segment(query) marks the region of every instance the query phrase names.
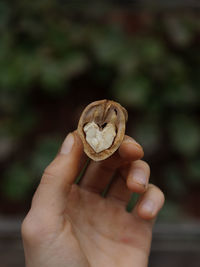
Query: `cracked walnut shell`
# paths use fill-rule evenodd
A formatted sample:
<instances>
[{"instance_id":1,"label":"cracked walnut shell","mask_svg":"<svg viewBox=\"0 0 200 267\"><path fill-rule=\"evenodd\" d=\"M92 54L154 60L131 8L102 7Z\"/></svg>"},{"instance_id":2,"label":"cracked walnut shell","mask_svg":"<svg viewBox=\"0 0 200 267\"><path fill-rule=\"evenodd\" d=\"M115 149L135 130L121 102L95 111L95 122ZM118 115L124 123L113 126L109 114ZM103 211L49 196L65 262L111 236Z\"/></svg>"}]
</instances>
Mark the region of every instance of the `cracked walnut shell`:
<instances>
[{"instance_id":1,"label":"cracked walnut shell","mask_svg":"<svg viewBox=\"0 0 200 267\"><path fill-rule=\"evenodd\" d=\"M84 150L88 157L96 161L104 160L109 157L118 149L124 138L126 123L128 116L126 109L122 107L119 103L109 100L102 100L93 102L86 107L82 113L78 125L78 133L82 141L84 146Z\"/></svg>"}]
</instances>

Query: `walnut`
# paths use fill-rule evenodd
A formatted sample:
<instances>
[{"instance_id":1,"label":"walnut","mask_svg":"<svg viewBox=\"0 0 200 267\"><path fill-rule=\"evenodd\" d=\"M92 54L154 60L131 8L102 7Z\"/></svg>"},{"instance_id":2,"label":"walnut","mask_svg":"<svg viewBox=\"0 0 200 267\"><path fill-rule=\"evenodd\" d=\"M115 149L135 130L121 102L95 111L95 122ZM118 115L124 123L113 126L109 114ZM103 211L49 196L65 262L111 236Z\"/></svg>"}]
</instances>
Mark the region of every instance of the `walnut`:
<instances>
[{"instance_id":1,"label":"walnut","mask_svg":"<svg viewBox=\"0 0 200 267\"><path fill-rule=\"evenodd\" d=\"M85 152L89 157L95 161L103 160L109 157L118 149L124 138L126 122L128 118L127 110L118 103L110 100L101 100L93 102L86 107L82 113L78 125L78 133L83 143Z\"/></svg>"}]
</instances>

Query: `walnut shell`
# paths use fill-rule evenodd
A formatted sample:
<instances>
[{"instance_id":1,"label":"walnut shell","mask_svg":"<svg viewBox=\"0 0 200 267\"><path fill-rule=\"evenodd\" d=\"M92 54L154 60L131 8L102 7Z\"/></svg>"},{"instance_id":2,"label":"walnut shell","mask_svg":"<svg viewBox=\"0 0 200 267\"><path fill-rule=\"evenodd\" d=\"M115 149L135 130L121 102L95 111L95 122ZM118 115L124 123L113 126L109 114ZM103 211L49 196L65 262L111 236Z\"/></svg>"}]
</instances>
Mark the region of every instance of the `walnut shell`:
<instances>
[{"instance_id":1,"label":"walnut shell","mask_svg":"<svg viewBox=\"0 0 200 267\"><path fill-rule=\"evenodd\" d=\"M109 100L102 100L93 102L86 107L83 111L80 118L78 125L78 133L82 141L84 146L84 150L88 157L95 161L99 161L104 160L109 157L118 149L124 138L126 123L128 116L126 109L122 107L119 103Z\"/></svg>"}]
</instances>

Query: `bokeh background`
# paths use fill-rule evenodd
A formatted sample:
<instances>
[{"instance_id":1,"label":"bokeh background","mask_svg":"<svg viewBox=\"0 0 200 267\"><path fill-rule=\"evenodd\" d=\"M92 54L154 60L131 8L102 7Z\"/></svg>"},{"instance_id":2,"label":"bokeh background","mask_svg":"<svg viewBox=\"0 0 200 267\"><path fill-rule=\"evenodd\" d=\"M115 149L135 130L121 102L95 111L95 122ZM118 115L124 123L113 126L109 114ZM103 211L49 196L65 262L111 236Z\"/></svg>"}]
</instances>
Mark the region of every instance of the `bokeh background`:
<instances>
[{"instance_id":1,"label":"bokeh background","mask_svg":"<svg viewBox=\"0 0 200 267\"><path fill-rule=\"evenodd\" d=\"M70 5L69 2L52 0L36 1L23 0L13 1L0 1L0 208L0 258L4 263L3 267L23 265L23 255L19 237L20 220L29 209L32 196L41 176L43 170L56 154L63 139L69 131L76 129L79 117L84 107L91 102L100 99L111 99L119 102L128 110L129 116L127 133L141 143L145 152L145 159L151 166L151 182L159 186L166 194L166 203L158 218L150 263L150 266L164 266L170 262L171 266L200 266L200 225L200 68L200 29L199 10L185 6L181 8L146 8L139 6L118 5L86 1L83 5L79 3Z\"/></svg>"}]
</instances>

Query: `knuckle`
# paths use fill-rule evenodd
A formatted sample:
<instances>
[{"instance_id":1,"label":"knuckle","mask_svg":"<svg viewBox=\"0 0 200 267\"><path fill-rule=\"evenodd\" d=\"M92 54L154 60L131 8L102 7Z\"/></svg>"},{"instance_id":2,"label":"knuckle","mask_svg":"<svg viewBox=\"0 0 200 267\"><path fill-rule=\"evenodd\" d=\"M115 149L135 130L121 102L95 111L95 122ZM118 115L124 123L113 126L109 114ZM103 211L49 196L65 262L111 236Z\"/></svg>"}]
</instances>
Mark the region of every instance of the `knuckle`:
<instances>
[{"instance_id":1,"label":"knuckle","mask_svg":"<svg viewBox=\"0 0 200 267\"><path fill-rule=\"evenodd\" d=\"M57 174L58 167L60 164L61 161L62 163L62 158L60 154L58 154L50 164L44 169L44 174L42 175L52 176L50 177L55 176L56 172Z\"/></svg>"},{"instance_id":2,"label":"knuckle","mask_svg":"<svg viewBox=\"0 0 200 267\"><path fill-rule=\"evenodd\" d=\"M145 161L141 160L136 160L138 161L134 161L133 164L134 167L137 166L140 168L141 168L145 169L149 174L150 172L150 168L149 164Z\"/></svg>"},{"instance_id":3,"label":"knuckle","mask_svg":"<svg viewBox=\"0 0 200 267\"><path fill-rule=\"evenodd\" d=\"M160 200L161 203L164 203L165 201L165 196L163 192L160 188L153 184L149 184L149 189L156 190L153 192L155 192Z\"/></svg>"},{"instance_id":4,"label":"knuckle","mask_svg":"<svg viewBox=\"0 0 200 267\"><path fill-rule=\"evenodd\" d=\"M141 160L139 160L140 163L143 167L144 168L149 172L150 172L150 168L149 164L145 161Z\"/></svg>"},{"instance_id":5,"label":"knuckle","mask_svg":"<svg viewBox=\"0 0 200 267\"><path fill-rule=\"evenodd\" d=\"M67 162L63 161L63 156L60 154L58 154L54 160L45 168L42 177L42 182L47 183L53 179L59 176L59 173L62 172L63 167L67 164L65 163Z\"/></svg>"},{"instance_id":6,"label":"knuckle","mask_svg":"<svg viewBox=\"0 0 200 267\"><path fill-rule=\"evenodd\" d=\"M42 178L40 182L40 184L49 184L49 180L50 181L55 178L55 175L48 171L50 170L46 169L45 168L44 174L43 172Z\"/></svg>"},{"instance_id":7,"label":"knuckle","mask_svg":"<svg viewBox=\"0 0 200 267\"><path fill-rule=\"evenodd\" d=\"M48 229L47 225L41 220L37 216L33 218L31 214L29 213L25 218L22 223L21 228L21 232L23 240L28 243L32 244L36 244L41 242L44 238L44 236Z\"/></svg>"},{"instance_id":8,"label":"knuckle","mask_svg":"<svg viewBox=\"0 0 200 267\"><path fill-rule=\"evenodd\" d=\"M29 240L32 240L35 235L35 231L34 224L31 218L30 219L30 215L28 214L23 221L21 227L21 232L23 239L27 240L25 241Z\"/></svg>"},{"instance_id":9,"label":"knuckle","mask_svg":"<svg viewBox=\"0 0 200 267\"><path fill-rule=\"evenodd\" d=\"M44 169L43 176L50 176L50 177L54 176L54 169L55 169L53 165L51 164L49 165Z\"/></svg>"},{"instance_id":10,"label":"knuckle","mask_svg":"<svg viewBox=\"0 0 200 267\"><path fill-rule=\"evenodd\" d=\"M42 176L41 182L42 184L46 184L47 183L48 185L49 181L50 181L56 178L58 171L58 169L55 163L54 165L53 162L45 168Z\"/></svg>"}]
</instances>

